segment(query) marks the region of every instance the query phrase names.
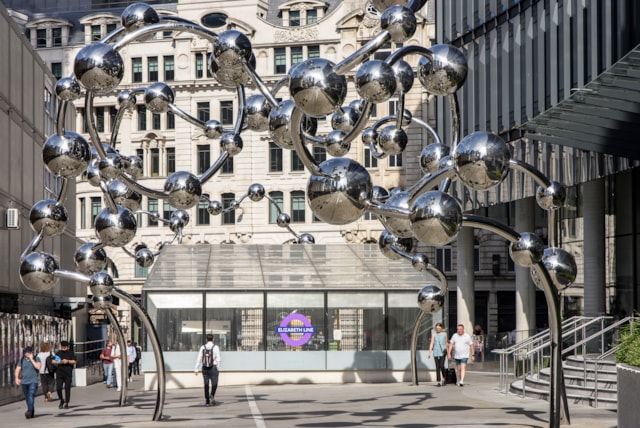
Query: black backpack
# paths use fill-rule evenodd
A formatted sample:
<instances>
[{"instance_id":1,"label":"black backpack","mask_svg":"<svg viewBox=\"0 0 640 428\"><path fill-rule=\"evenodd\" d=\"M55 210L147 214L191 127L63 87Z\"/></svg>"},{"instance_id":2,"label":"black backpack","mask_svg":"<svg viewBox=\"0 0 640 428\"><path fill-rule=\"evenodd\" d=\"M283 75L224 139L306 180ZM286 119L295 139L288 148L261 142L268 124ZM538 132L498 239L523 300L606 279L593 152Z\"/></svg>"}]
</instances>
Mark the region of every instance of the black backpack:
<instances>
[{"instance_id":1,"label":"black backpack","mask_svg":"<svg viewBox=\"0 0 640 428\"><path fill-rule=\"evenodd\" d=\"M55 357L53 353L54 352L50 352L45 361L45 365L49 375L53 376L57 370L58 366L53 364L53 360Z\"/></svg>"},{"instance_id":2,"label":"black backpack","mask_svg":"<svg viewBox=\"0 0 640 428\"><path fill-rule=\"evenodd\" d=\"M214 366L213 347L209 349L205 346L203 350L202 363L203 361L203 367L208 368L210 368Z\"/></svg>"}]
</instances>

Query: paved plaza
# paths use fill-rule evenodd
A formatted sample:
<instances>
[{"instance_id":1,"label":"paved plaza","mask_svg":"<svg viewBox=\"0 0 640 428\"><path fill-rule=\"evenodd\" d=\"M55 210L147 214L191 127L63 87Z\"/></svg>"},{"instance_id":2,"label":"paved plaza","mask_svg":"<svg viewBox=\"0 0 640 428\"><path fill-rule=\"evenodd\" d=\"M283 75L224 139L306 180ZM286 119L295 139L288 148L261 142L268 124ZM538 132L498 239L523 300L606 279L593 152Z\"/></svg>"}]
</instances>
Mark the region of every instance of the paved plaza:
<instances>
[{"instance_id":1,"label":"paved plaza","mask_svg":"<svg viewBox=\"0 0 640 428\"><path fill-rule=\"evenodd\" d=\"M407 428L430 427L547 427L548 402L498 393L498 376L491 373L469 372L464 387L448 386L439 388L430 383L413 386L406 383L382 384L306 384L231 386L220 387L216 396L217 406L205 407L201 389L168 390L161 422L152 421L157 392L153 391L141 391L142 377L135 378L130 387L127 407L118 407L118 394L115 389L108 389L102 384L73 388L70 410L59 410L57 401L45 404L41 395L36 399L36 419L24 420L25 401L2 406L0 427L22 426L73 427L208 427L219 426L227 428L238 427L276 428L283 427L396 427ZM572 427L615 427L617 423L615 410L596 409L581 405L570 405Z\"/></svg>"}]
</instances>

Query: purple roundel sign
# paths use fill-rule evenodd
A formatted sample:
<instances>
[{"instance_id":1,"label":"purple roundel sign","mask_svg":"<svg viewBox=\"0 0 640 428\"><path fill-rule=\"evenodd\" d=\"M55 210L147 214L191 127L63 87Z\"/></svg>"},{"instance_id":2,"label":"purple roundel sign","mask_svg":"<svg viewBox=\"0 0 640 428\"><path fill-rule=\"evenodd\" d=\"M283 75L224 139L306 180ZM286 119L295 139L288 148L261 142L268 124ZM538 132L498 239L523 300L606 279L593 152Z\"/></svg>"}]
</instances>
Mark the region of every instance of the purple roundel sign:
<instances>
[{"instance_id":1,"label":"purple roundel sign","mask_svg":"<svg viewBox=\"0 0 640 428\"><path fill-rule=\"evenodd\" d=\"M304 315L297 313L292 313L283 319L280 325L276 329L276 333L278 333L286 344L290 346L300 346L305 344L308 342L312 335L316 333L316 329ZM298 321L302 323L302 326L296 325L290 326L291 321ZM294 339L289 336L290 334L303 335L298 339Z\"/></svg>"}]
</instances>

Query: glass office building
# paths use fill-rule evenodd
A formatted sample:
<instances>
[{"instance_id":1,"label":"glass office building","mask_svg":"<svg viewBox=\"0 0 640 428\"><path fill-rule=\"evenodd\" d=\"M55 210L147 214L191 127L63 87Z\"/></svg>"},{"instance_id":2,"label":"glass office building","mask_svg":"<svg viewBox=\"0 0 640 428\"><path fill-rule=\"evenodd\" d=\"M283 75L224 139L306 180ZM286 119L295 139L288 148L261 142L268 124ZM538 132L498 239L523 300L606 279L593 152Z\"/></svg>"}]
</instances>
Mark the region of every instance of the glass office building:
<instances>
[{"instance_id":1,"label":"glass office building","mask_svg":"<svg viewBox=\"0 0 640 428\"><path fill-rule=\"evenodd\" d=\"M168 371L192 371L196 352L203 343L205 334L212 333L223 354L225 371L335 371L373 369L410 371L410 346L412 332L418 315L417 293L426 284L440 285L438 280L427 273L415 271L408 260L391 260L383 255L377 245L187 245L167 247L154 265L143 288L143 301L158 333ZM423 329L427 330L434 321L443 321L443 310L423 321ZM421 334L419 349L428 349L428 334ZM419 366L426 367L426 351L420 351ZM145 371L153 369L145 363Z\"/></svg>"}]
</instances>

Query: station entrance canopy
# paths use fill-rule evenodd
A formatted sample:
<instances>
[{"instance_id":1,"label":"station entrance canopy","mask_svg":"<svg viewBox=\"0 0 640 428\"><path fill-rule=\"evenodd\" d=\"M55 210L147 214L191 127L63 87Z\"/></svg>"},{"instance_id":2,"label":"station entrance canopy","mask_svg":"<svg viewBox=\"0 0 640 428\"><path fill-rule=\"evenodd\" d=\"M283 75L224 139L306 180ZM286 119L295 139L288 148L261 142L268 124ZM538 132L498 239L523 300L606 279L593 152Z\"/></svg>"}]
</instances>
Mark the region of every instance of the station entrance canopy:
<instances>
[{"instance_id":1,"label":"station entrance canopy","mask_svg":"<svg viewBox=\"0 0 640 428\"><path fill-rule=\"evenodd\" d=\"M416 293L427 284L440 286L439 280L428 273L415 271L408 260L392 260L383 255L376 244L349 245L345 244L315 245L170 245L165 248L156 261L143 286L143 291L157 290L252 289L381 289L414 289Z\"/></svg>"}]
</instances>

